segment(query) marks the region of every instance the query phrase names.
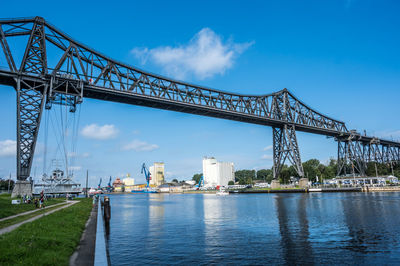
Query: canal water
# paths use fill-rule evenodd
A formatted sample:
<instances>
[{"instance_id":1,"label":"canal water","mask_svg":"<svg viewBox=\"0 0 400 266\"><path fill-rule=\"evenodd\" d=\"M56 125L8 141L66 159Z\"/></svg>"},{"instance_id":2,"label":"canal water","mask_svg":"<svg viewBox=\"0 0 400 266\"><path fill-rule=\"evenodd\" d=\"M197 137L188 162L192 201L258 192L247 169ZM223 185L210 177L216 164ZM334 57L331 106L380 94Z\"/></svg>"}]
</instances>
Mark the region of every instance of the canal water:
<instances>
[{"instance_id":1,"label":"canal water","mask_svg":"<svg viewBox=\"0 0 400 266\"><path fill-rule=\"evenodd\" d=\"M367 265L400 264L400 193L394 192L384 193L348 193L246 194L223 196L204 194L127 194L111 195L111 208L112 212L108 240L109 254L112 265L178 264L190 265L229 264L246 264L251 265L274 264L334 264Z\"/></svg>"}]
</instances>

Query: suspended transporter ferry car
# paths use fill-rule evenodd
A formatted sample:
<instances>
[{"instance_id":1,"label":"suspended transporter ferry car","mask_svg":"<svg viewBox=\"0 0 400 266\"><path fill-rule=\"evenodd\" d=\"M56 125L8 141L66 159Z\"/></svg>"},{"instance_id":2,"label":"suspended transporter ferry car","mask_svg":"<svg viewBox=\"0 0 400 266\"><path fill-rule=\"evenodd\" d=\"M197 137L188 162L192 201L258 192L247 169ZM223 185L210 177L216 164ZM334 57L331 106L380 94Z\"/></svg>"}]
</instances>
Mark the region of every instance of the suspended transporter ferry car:
<instances>
[{"instance_id":1,"label":"suspended transporter ferry car","mask_svg":"<svg viewBox=\"0 0 400 266\"><path fill-rule=\"evenodd\" d=\"M41 183L34 184L34 194L40 194L42 190L45 194L60 195L73 194L77 195L82 192L81 184L73 182L72 175L65 177L64 175L64 171L60 170L61 169L56 168L49 177L45 173L42 177Z\"/></svg>"}]
</instances>

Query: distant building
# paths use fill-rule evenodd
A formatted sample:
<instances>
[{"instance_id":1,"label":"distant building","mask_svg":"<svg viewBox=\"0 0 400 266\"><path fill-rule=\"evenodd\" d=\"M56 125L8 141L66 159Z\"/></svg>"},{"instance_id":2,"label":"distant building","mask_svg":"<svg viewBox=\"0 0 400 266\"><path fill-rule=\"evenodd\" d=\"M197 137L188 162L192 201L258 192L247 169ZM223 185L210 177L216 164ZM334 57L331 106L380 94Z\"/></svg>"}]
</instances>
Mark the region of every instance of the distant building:
<instances>
[{"instance_id":1,"label":"distant building","mask_svg":"<svg viewBox=\"0 0 400 266\"><path fill-rule=\"evenodd\" d=\"M119 180L121 179L117 177L115 181L114 181L112 185L114 189L115 192L122 192L124 184L123 181Z\"/></svg>"},{"instance_id":2,"label":"distant building","mask_svg":"<svg viewBox=\"0 0 400 266\"><path fill-rule=\"evenodd\" d=\"M160 162L155 162L151 167L150 165L149 169L151 176L150 185L157 186L159 186L165 183L164 176L165 176L164 172L165 173L164 163Z\"/></svg>"},{"instance_id":3,"label":"distant building","mask_svg":"<svg viewBox=\"0 0 400 266\"><path fill-rule=\"evenodd\" d=\"M184 182L192 186L196 185L196 181L194 180L189 180Z\"/></svg>"},{"instance_id":4,"label":"distant building","mask_svg":"<svg viewBox=\"0 0 400 266\"><path fill-rule=\"evenodd\" d=\"M134 178L130 178L128 174L128 177L123 179L122 181L124 184L124 190L125 192L129 192L132 191L135 184L135 182Z\"/></svg>"},{"instance_id":5,"label":"distant building","mask_svg":"<svg viewBox=\"0 0 400 266\"><path fill-rule=\"evenodd\" d=\"M234 164L231 162L219 162L213 157L207 158L209 157L203 157L203 171L204 183L205 187L228 186L228 181L234 181Z\"/></svg>"}]
</instances>

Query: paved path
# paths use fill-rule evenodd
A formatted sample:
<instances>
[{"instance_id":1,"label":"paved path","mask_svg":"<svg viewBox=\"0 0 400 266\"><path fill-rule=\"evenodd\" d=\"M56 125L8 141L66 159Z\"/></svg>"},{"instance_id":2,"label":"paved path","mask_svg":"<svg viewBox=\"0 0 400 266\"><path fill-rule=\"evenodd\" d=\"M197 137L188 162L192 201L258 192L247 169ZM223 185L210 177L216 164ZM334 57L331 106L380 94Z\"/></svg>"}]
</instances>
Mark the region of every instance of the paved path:
<instances>
[{"instance_id":1,"label":"paved path","mask_svg":"<svg viewBox=\"0 0 400 266\"><path fill-rule=\"evenodd\" d=\"M44 209L36 209L34 210L33 210L25 212L10 216L3 218L0 219L0 222L7 220L12 219L16 217L17 217L29 214L42 210ZM63 202L61 203L54 204L52 205L48 205L47 208L49 208L60 205L64 204L67 202Z\"/></svg>"},{"instance_id":2,"label":"paved path","mask_svg":"<svg viewBox=\"0 0 400 266\"><path fill-rule=\"evenodd\" d=\"M0 229L0 235L10 232L22 225L26 223L27 223L31 222L40 218L48 215L59 210L66 208L75 204L79 202L80 201L67 201L67 203L66 205L59 208L54 208L56 209L43 213L45 214L39 215L23 221L19 223ZM55 205L50 205L53 206Z\"/></svg>"},{"instance_id":3,"label":"paved path","mask_svg":"<svg viewBox=\"0 0 400 266\"><path fill-rule=\"evenodd\" d=\"M89 218L86 224L86 226L81 238L79 245L76 250L70 258L69 266L81 266L94 265L96 244L97 227L98 207L96 203L92 210Z\"/></svg>"}]
</instances>

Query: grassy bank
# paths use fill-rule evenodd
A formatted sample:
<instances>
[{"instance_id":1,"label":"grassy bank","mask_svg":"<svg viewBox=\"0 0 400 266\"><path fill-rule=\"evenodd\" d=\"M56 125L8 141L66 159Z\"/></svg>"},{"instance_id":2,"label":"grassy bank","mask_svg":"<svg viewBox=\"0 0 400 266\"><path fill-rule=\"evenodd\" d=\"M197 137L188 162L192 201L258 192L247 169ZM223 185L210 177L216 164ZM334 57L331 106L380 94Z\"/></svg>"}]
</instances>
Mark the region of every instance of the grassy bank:
<instances>
[{"instance_id":1,"label":"grassy bank","mask_svg":"<svg viewBox=\"0 0 400 266\"><path fill-rule=\"evenodd\" d=\"M2 221L0 221L0 229L7 227L12 225L26 220L36 216L41 215L52 210L56 208L59 208L68 203L64 203L59 205L47 207L43 209L39 209L38 211L28 214L20 216L10 219Z\"/></svg>"},{"instance_id":2,"label":"grassy bank","mask_svg":"<svg viewBox=\"0 0 400 266\"><path fill-rule=\"evenodd\" d=\"M7 234L0 236L0 265L68 265L70 257L79 243L80 238L92 208L92 199L81 199L79 203L29 223L23 225L17 229Z\"/></svg>"},{"instance_id":3,"label":"grassy bank","mask_svg":"<svg viewBox=\"0 0 400 266\"><path fill-rule=\"evenodd\" d=\"M3 193L5 194L0 194L0 218L8 217L9 216L28 211L33 210L35 209L35 205L33 203L29 204L22 204L15 205L11 204L11 194L7 194ZM48 199L45 203L46 206L50 206L57 203L65 202L65 198L60 198L56 199Z\"/></svg>"}]
</instances>

